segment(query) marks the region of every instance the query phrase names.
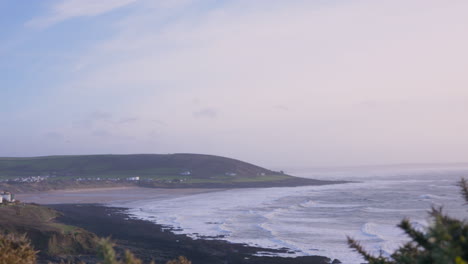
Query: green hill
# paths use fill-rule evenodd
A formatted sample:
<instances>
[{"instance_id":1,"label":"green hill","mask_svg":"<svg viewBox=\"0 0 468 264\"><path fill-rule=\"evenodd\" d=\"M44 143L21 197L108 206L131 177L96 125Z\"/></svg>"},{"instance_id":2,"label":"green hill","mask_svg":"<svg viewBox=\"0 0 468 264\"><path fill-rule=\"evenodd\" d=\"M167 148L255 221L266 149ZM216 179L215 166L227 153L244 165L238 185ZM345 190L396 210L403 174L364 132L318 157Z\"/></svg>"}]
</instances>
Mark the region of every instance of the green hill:
<instances>
[{"instance_id":1,"label":"green hill","mask_svg":"<svg viewBox=\"0 0 468 264\"><path fill-rule=\"evenodd\" d=\"M45 175L93 177L118 176L128 177L135 176L146 176L151 177L163 175L177 175L189 170L193 177L201 178L229 173L235 173L239 175L254 176L261 173L270 174L275 174L275 172L250 164L237 160L216 156L193 154L169 154L165 155L151 154L137 154L135 155L96 155L74 156L51 156L28 158L0 158L0 177L31 176Z\"/></svg>"},{"instance_id":2,"label":"green hill","mask_svg":"<svg viewBox=\"0 0 468 264\"><path fill-rule=\"evenodd\" d=\"M218 156L195 154L136 154L132 155L94 155L72 156L53 156L22 158L0 158L0 181L9 184L36 184L47 185L51 188L56 189L72 183L88 184L93 183L97 184L110 183L116 184L131 183L151 187L255 187L292 186L329 183L325 182L295 177L263 168L252 164L237 160Z\"/></svg>"}]
</instances>

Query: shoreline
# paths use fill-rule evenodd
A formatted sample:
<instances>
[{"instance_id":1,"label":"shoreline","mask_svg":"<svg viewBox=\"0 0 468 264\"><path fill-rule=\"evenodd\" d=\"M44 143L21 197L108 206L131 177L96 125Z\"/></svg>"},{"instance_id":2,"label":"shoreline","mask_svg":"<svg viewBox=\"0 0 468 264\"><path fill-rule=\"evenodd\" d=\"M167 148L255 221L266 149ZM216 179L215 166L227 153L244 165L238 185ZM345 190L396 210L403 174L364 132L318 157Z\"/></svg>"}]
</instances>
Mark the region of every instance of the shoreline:
<instances>
[{"instance_id":1,"label":"shoreline","mask_svg":"<svg viewBox=\"0 0 468 264\"><path fill-rule=\"evenodd\" d=\"M142 259L145 263L154 260L158 263L164 263L181 255L186 257L194 263L205 263L222 264L227 263L258 264L263 263L306 264L318 264L341 263L339 262L332 262L329 258L321 256L289 257L265 256L253 256L259 252L276 253L288 253L289 249L270 249L250 246L243 244L232 243L222 240L193 239L183 234L174 234L168 227L149 221L133 218L127 213L125 208L110 207L100 204L53 204L48 206L64 214L56 220L59 222L84 228L102 237L111 237L117 244L116 251L121 253L126 249L130 250L138 257Z\"/></svg>"},{"instance_id":2,"label":"shoreline","mask_svg":"<svg viewBox=\"0 0 468 264\"><path fill-rule=\"evenodd\" d=\"M171 183L149 182L113 182L109 181L87 182L88 181L78 182L73 180L57 181L47 181L32 183L16 183L0 182L0 189L6 190L18 194L29 194L54 191L85 190L102 190L123 188L121 189L131 188L164 189L170 190L175 189L222 189L245 188L264 188L287 187L317 186L350 183L350 181L341 181L319 180L291 176L292 178L284 180L270 181L221 182L189 183Z\"/></svg>"},{"instance_id":3,"label":"shoreline","mask_svg":"<svg viewBox=\"0 0 468 264\"><path fill-rule=\"evenodd\" d=\"M41 204L45 205L50 204L117 204L135 201L151 199L160 199L173 198L204 193L224 191L234 189L280 188L315 186L352 183L341 181L330 182L311 185L264 187L252 186L239 188L232 186L213 186L209 187L193 186L175 187L171 188L155 187L148 187L136 185L118 186L105 186L82 188L56 189L50 190L37 190L25 192L19 192L15 193L15 198L21 202Z\"/></svg>"},{"instance_id":4,"label":"shoreline","mask_svg":"<svg viewBox=\"0 0 468 264\"><path fill-rule=\"evenodd\" d=\"M16 195L16 199L23 202L47 205L56 204L110 204L123 203L151 199L161 199L172 198L203 193L222 191L228 189L204 189L200 188L168 189L147 188L135 186L130 186L126 187L95 188L81 189L76 189L56 190L40 192L20 193Z\"/></svg>"}]
</instances>

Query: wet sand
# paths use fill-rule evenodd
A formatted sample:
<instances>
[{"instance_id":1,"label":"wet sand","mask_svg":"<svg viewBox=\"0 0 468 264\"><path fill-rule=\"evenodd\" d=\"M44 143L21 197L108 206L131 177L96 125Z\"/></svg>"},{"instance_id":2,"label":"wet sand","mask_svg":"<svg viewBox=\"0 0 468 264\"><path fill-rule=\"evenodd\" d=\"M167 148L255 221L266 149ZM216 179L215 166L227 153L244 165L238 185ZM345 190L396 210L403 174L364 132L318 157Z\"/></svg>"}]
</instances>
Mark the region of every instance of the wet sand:
<instances>
[{"instance_id":1,"label":"wet sand","mask_svg":"<svg viewBox=\"0 0 468 264\"><path fill-rule=\"evenodd\" d=\"M135 187L113 187L111 188L76 189L61 190L27 193L21 193L16 195L16 199L26 203L49 204L105 204L109 203L116 204L139 200L154 199L160 199L173 198L188 195L211 192L221 191L225 189L200 189L196 188L192 189L187 188L181 189L164 189Z\"/></svg>"},{"instance_id":2,"label":"wet sand","mask_svg":"<svg viewBox=\"0 0 468 264\"><path fill-rule=\"evenodd\" d=\"M243 244L235 244L220 240L205 240L199 239L195 240L185 235L177 235L173 233L166 227L147 221L131 218L125 213L125 209L88 204L56 204L49 206L63 213L63 216L58 219L62 223L78 226L93 232L102 237L110 237L117 242L117 250L121 253L127 248L147 263L153 259L158 263L164 263L181 255L185 256L195 264L258 264L262 263L279 264L330 264L330 258L315 256L292 258L272 257L262 257L252 256L259 252L280 253L287 253L288 249L276 250L247 246ZM332 263L340 263L336 261Z\"/></svg>"},{"instance_id":3,"label":"wet sand","mask_svg":"<svg viewBox=\"0 0 468 264\"><path fill-rule=\"evenodd\" d=\"M277 250L253 247L242 244L235 244L220 240L193 239L185 235L177 235L171 232L170 228L148 221L141 220L130 217L124 208L118 208L113 206L121 206L127 202L147 200L166 199L209 192L222 191L226 189L161 189L134 187L115 187L113 188L75 189L18 194L17 199L23 202L31 202L46 205L63 213L62 217L56 220L63 223L78 226L93 232L102 237L112 237L117 243L117 250L122 253L125 249L129 249L146 262L154 260L158 263L164 263L181 255L185 256L191 260L193 264L202 263L224 264L233 263L243 263L258 264L263 263L306 264L321 264L330 263L330 259L318 256L290 258L276 257L258 257L253 255L262 251L262 255L278 253L288 253L289 249ZM111 203L113 207L103 206Z\"/></svg>"}]
</instances>

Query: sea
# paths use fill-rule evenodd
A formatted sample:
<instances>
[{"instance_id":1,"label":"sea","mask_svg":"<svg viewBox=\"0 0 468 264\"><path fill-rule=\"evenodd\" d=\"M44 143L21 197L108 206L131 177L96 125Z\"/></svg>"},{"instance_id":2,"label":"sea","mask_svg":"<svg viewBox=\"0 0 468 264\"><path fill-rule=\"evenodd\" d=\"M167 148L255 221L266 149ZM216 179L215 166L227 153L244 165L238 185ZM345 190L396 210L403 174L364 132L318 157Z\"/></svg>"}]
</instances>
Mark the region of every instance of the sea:
<instances>
[{"instance_id":1,"label":"sea","mask_svg":"<svg viewBox=\"0 0 468 264\"><path fill-rule=\"evenodd\" d=\"M291 252L278 254L285 257L317 255L337 259L346 264L355 264L364 262L361 256L349 248L346 241L347 235L360 241L367 250L376 254L382 253L387 256L409 239L397 226L402 219L408 218L414 227L423 230L430 222L428 212L432 206L442 206L447 214L463 219L468 218L468 207L462 199L457 182L463 177L468 178L468 164L455 164L453 165L414 165L328 168L294 168L287 170L289 174L307 178L330 180L344 180L353 182L342 184L298 187L234 189L176 197L172 197L134 201L118 205L127 207L133 217L153 221L171 228L175 233L186 234L197 239L221 239L236 243L240 243L267 248L288 248Z\"/></svg>"}]
</instances>

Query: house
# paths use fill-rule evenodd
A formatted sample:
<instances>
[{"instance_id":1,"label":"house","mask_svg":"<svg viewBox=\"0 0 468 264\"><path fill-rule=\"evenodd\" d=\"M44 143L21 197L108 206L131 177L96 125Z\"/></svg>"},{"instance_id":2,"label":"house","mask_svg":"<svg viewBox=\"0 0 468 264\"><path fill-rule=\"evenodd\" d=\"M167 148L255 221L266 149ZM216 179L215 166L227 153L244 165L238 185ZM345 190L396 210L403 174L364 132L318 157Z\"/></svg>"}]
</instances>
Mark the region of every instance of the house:
<instances>
[{"instance_id":1,"label":"house","mask_svg":"<svg viewBox=\"0 0 468 264\"><path fill-rule=\"evenodd\" d=\"M228 176L236 176L237 174L238 173L230 172L226 172L225 175Z\"/></svg>"},{"instance_id":2,"label":"house","mask_svg":"<svg viewBox=\"0 0 468 264\"><path fill-rule=\"evenodd\" d=\"M130 177L125 180L129 181L139 181L140 179L140 177L138 176L134 177Z\"/></svg>"},{"instance_id":3,"label":"house","mask_svg":"<svg viewBox=\"0 0 468 264\"><path fill-rule=\"evenodd\" d=\"M1 193L2 200L3 200L7 202L13 202L15 201L14 196L14 194L12 194L9 192L1 192L0 195Z\"/></svg>"},{"instance_id":4,"label":"house","mask_svg":"<svg viewBox=\"0 0 468 264\"><path fill-rule=\"evenodd\" d=\"M180 173L180 175L187 176L191 175L191 172L189 171L184 171Z\"/></svg>"}]
</instances>

